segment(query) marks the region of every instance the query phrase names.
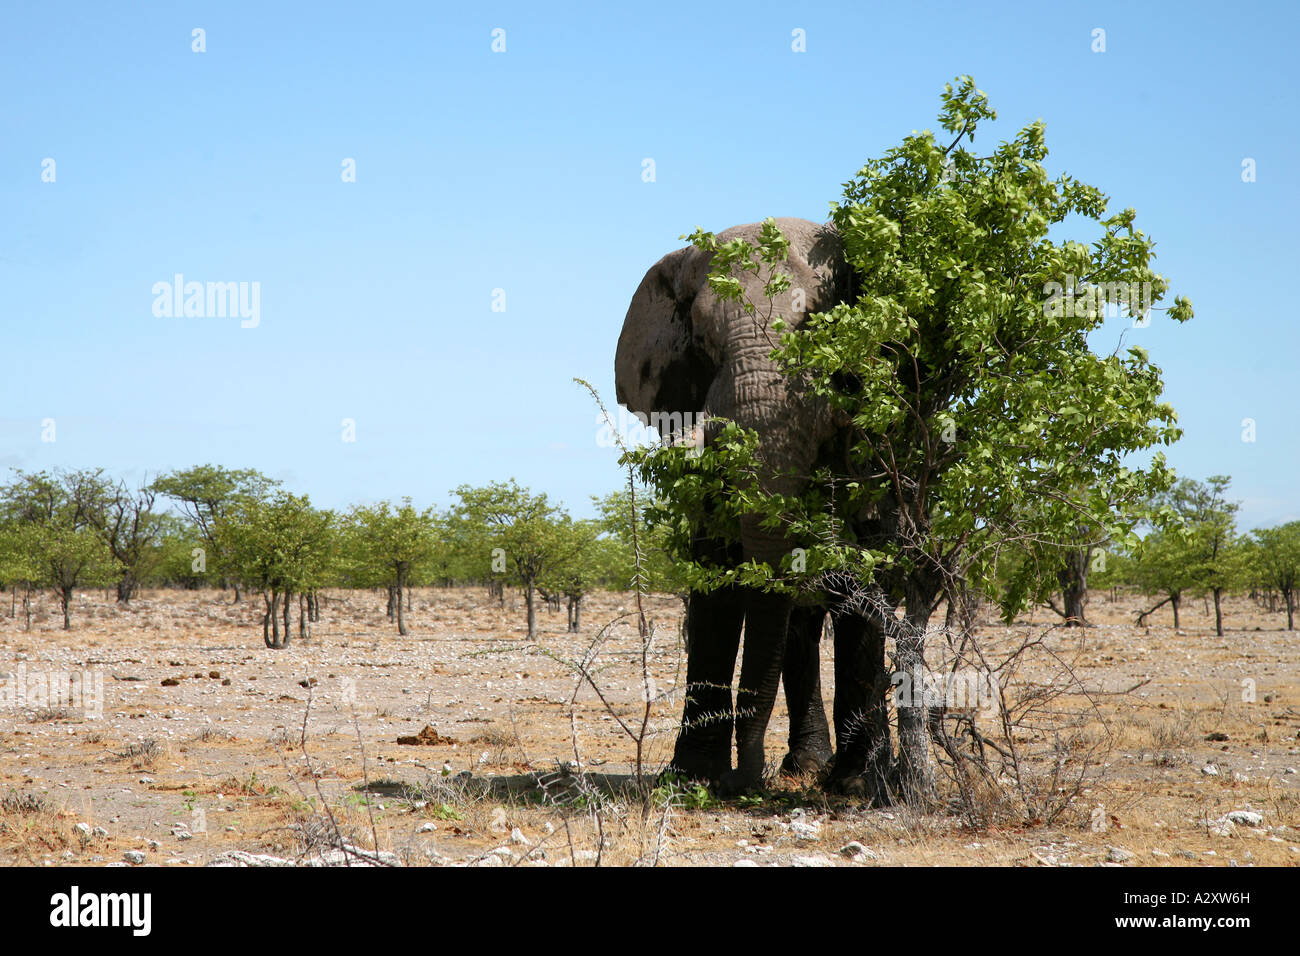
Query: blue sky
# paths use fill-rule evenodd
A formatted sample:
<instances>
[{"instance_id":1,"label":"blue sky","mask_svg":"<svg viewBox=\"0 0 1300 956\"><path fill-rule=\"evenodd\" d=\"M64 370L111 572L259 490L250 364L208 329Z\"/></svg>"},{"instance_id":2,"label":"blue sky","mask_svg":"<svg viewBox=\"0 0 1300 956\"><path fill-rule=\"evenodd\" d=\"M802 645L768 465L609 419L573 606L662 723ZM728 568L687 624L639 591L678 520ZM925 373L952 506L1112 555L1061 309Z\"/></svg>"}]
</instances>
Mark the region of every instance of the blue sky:
<instances>
[{"instance_id":1,"label":"blue sky","mask_svg":"<svg viewBox=\"0 0 1300 956\"><path fill-rule=\"evenodd\" d=\"M1168 455L1182 475L1232 474L1245 528L1299 517L1300 426L1292 409L1300 332L1280 293L1295 268L1300 146L1291 114L1296 6L1267 2L1236 10L1207 4L843 4L465 5L461 11L430 3L7 3L0 14L0 281L7 293L0 342L0 468L101 467L131 477L204 462L262 469L326 507L403 496L445 507L452 487L511 477L589 514L588 497L619 485L615 451L597 446L594 405L570 378L587 377L612 401L613 351L628 301L645 270L697 225L716 230L776 214L823 220L844 179L914 129L934 127L942 85L959 73L973 74L1001 117L981 140L1003 139L1037 117L1046 121L1050 168L1098 185L1157 239L1158 266L1198 313L1183 327L1162 319L1125 334L1160 363L1186 435ZM238 318L155 317L153 286L179 272L188 280L260 282L260 324L243 329ZM1108 352L1122 329L1115 322L1093 340ZM1242 182L1242 159L1255 159L1258 181ZM492 29L505 29L506 52L492 52ZM192 29L205 30L206 53L192 52ZM344 159L356 160L356 183L341 181ZM1242 442L1242 419L1255 419L1256 441ZM806 31L806 53L791 51L794 29ZM1106 52L1092 52L1094 28L1105 29ZM643 159L655 160L656 182L642 181ZM506 311L492 311L493 289L505 289ZM355 421L356 441L343 442L343 418ZM44 159L55 160L55 182L42 182ZM41 441L47 418L55 421L55 442Z\"/></svg>"}]
</instances>

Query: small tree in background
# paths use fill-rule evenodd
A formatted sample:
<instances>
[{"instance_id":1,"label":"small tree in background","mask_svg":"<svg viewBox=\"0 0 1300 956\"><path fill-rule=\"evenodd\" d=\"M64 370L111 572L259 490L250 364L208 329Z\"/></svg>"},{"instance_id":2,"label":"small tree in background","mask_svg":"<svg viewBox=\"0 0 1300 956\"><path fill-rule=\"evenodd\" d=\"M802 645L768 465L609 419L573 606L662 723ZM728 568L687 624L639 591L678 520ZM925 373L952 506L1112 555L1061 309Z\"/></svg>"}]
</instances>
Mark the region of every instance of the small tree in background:
<instances>
[{"instance_id":1,"label":"small tree in background","mask_svg":"<svg viewBox=\"0 0 1300 956\"><path fill-rule=\"evenodd\" d=\"M20 585L23 595L23 608L26 630L31 628L31 591L42 579L42 568L36 539L37 529L35 524L0 519L0 584L12 589L11 600L11 617L16 614L17 593Z\"/></svg>"},{"instance_id":2,"label":"small tree in background","mask_svg":"<svg viewBox=\"0 0 1300 956\"><path fill-rule=\"evenodd\" d=\"M1252 531L1255 547L1251 555L1253 567L1263 582L1280 593L1284 600L1287 617L1287 631L1294 630L1295 590L1300 577L1300 521L1294 521L1275 528Z\"/></svg>"},{"instance_id":3,"label":"small tree in background","mask_svg":"<svg viewBox=\"0 0 1300 956\"><path fill-rule=\"evenodd\" d=\"M127 605L137 589L150 572L159 555L158 549L161 526L153 507L158 493L152 486L142 486L133 490L123 481L114 482L96 477L101 483L89 513L90 521L121 569L116 585L117 602Z\"/></svg>"},{"instance_id":4,"label":"small tree in background","mask_svg":"<svg viewBox=\"0 0 1300 956\"><path fill-rule=\"evenodd\" d=\"M1131 578L1145 594L1163 594L1164 598L1138 615L1137 623L1141 625L1152 612L1167 603L1171 606L1175 631L1181 628L1180 613L1183 594L1197 587L1197 575L1194 567L1190 543L1184 528L1177 525L1168 528L1152 530L1136 547Z\"/></svg>"},{"instance_id":5,"label":"small tree in background","mask_svg":"<svg viewBox=\"0 0 1300 956\"><path fill-rule=\"evenodd\" d=\"M207 550L207 561L220 568L222 555L215 534L216 524L233 509L251 500L262 500L279 486L279 482L253 469L231 469L208 464L170 472L157 478L152 486L155 491L176 501L193 525L199 538ZM237 577L232 581L235 604L240 600L240 583Z\"/></svg>"},{"instance_id":6,"label":"small tree in background","mask_svg":"<svg viewBox=\"0 0 1300 956\"><path fill-rule=\"evenodd\" d=\"M545 494L534 495L511 479L477 488L463 484L454 492L461 501L454 511L469 525L483 528L484 534L480 544L488 549L487 558L494 573L504 572L525 591L528 636L530 640L537 638L535 596L538 583L563 557L567 545L555 526L561 515L560 510L549 502Z\"/></svg>"},{"instance_id":7,"label":"small tree in background","mask_svg":"<svg viewBox=\"0 0 1300 956\"><path fill-rule=\"evenodd\" d=\"M212 524L213 538L233 575L264 596L263 635L266 646L275 649L287 648L291 639L291 601L295 594L302 595L323 585L329 572L335 544L333 532L334 517L331 512L314 510L308 497L279 492L269 499L243 497ZM299 630L301 636L307 636L308 628L305 608L300 607Z\"/></svg>"},{"instance_id":8,"label":"small tree in background","mask_svg":"<svg viewBox=\"0 0 1300 956\"><path fill-rule=\"evenodd\" d=\"M1170 506L1183 521L1187 546L1186 561L1197 586L1213 596L1216 634L1223 637L1222 594L1242 582L1245 571L1244 556L1235 525L1235 518L1240 503L1227 501L1225 494L1231 482L1230 476L1209 476L1205 484L1185 478L1172 489L1167 499Z\"/></svg>"},{"instance_id":9,"label":"small tree in background","mask_svg":"<svg viewBox=\"0 0 1300 956\"><path fill-rule=\"evenodd\" d=\"M0 491L4 509L4 523L11 528L18 527L12 540L25 551L24 568L36 572L34 583L38 586L53 588L59 598L65 631L70 629L72 595L77 586L104 586L114 579L119 567L92 521L92 516L103 504L101 497L104 486L99 471L89 471L24 473L15 470L15 481Z\"/></svg>"},{"instance_id":10,"label":"small tree in background","mask_svg":"<svg viewBox=\"0 0 1300 956\"><path fill-rule=\"evenodd\" d=\"M350 516L354 533L349 539L355 551L354 557L367 568L366 578L386 587L390 595L389 616L396 621L399 634L405 636L408 632L404 610L404 593L414 579L426 572L439 545L435 511L431 508L418 513L407 497L399 507L385 502L367 507L355 507Z\"/></svg>"}]
</instances>

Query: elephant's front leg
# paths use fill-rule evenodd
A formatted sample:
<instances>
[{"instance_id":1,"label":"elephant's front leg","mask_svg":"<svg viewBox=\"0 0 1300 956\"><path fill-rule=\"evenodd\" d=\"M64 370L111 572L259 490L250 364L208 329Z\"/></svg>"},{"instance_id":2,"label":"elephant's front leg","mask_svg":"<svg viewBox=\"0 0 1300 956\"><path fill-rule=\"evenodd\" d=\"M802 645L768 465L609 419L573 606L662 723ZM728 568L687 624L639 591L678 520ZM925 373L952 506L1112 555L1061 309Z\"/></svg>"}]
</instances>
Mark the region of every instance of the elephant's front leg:
<instances>
[{"instance_id":1,"label":"elephant's front leg","mask_svg":"<svg viewBox=\"0 0 1300 956\"><path fill-rule=\"evenodd\" d=\"M745 610L743 595L734 587L707 592L691 592L687 605L686 635L687 653L687 687L682 723L668 770L695 780L719 782L730 769L733 721L731 688Z\"/></svg>"},{"instance_id":2,"label":"elephant's front leg","mask_svg":"<svg viewBox=\"0 0 1300 956\"><path fill-rule=\"evenodd\" d=\"M794 776L819 773L832 759L830 734L822 695L819 650L825 615L824 607L795 607L791 612L783 663L782 678L789 716L789 750L781 765L781 772Z\"/></svg>"},{"instance_id":3,"label":"elephant's front leg","mask_svg":"<svg viewBox=\"0 0 1300 956\"><path fill-rule=\"evenodd\" d=\"M738 793L761 787L765 761L764 737L779 686L792 604L790 597L770 592L750 591L746 609L744 650L736 700L736 729L737 767L724 778L720 789L725 793Z\"/></svg>"},{"instance_id":4,"label":"elephant's front leg","mask_svg":"<svg viewBox=\"0 0 1300 956\"><path fill-rule=\"evenodd\" d=\"M834 719L836 734L836 753L833 771L825 784L828 790L867 798L877 803L888 802L892 748L887 703L890 681L885 665L885 635L882 627L860 616L848 614L835 618L835 680Z\"/></svg>"}]
</instances>

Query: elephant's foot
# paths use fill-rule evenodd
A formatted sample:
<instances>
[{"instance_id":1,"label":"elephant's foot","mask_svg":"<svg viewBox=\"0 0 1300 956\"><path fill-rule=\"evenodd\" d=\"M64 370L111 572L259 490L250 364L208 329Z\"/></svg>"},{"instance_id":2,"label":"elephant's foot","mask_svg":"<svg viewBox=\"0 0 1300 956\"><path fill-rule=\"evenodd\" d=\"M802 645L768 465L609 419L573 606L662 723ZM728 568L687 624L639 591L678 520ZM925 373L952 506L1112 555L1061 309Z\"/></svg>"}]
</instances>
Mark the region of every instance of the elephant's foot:
<instances>
[{"instance_id":1,"label":"elephant's foot","mask_svg":"<svg viewBox=\"0 0 1300 956\"><path fill-rule=\"evenodd\" d=\"M720 754L677 752L663 772L663 776L675 776L691 781L699 781L714 785L732 770L729 751Z\"/></svg>"},{"instance_id":2,"label":"elephant's foot","mask_svg":"<svg viewBox=\"0 0 1300 956\"><path fill-rule=\"evenodd\" d=\"M848 797L875 807L892 806L896 786L891 768L869 763L854 763L837 759L835 765L823 785L825 792Z\"/></svg>"},{"instance_id":3,"label":"elephant's foot","mask_svg":"<svg viewBox=\"0 0 1300 956\"><path fill-rule=\"evenodd\" d=\"M793 749L788 752L781 763L780 770L782 775L790 777L798 777L817 776L824 772L832 763L833 755L831 751L819 749Z\"/></svg>"},{"instance_id":4,"label":"elephant's foot","mask_svg":"<svg viewBox=\"0 0 1300 956\"><path fill-rule=\"evenodd\" d=\"M716 784L716 793L723 798L737 797L753 793L762 790L762 772L756 772L734 769L726 771Z\"/></svg>"}]
</instances>

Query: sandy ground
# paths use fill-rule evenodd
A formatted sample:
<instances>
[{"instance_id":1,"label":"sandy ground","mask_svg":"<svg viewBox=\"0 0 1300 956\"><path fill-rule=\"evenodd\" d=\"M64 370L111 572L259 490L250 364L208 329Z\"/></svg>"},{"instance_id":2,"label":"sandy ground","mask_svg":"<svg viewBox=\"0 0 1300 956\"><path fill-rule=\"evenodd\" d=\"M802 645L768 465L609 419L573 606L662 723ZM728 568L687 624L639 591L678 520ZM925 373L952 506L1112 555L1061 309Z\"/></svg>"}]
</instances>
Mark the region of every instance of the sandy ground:
<instances>
[{"instance_id":1,"label":"sandy ground","mask_svg":"<svg viewBox=\"0 0 1300 956\"><path fill-rule=\"evenodd\" d=\"M325 860L339 839L407 865L931 865L1300 865L1300 634L1244 596L1227 601L1228 634L1219 639L1201 601L1187 601L1179 634L1165 608L1144 628L1133 621L1148 599L1093 593L1087 632L1051 630L1046 641L1099 696L1101 709L1071 752L1088 752L1099 720L1110 729L1096 779L1058 816L974 828L957 813L919 813L905 807L870 809L782 780L765 796L721 803L703 792L638 797L634 784L637 733L645 710L639 651L630 595L600 594L588 600L581 635L566 634L564 614L540 611L540 640L529 643L518 596L497 607L482 589L425 589L414 596L409 637L399 637L377 592L329 592L310 640L276 652L261 645L259 601L232 605L226 593L147 592L122 611L101 591L78 595L71 632L64 632L52 600L43 597L29 632L0 597L0 689L26 681L26 699L0 700L0 861L8 865L125 864L199 865L260 855L295 861ZM684 664L678 645L679 601L656 595L646 602L656 635L649 661L654 696L642 757L647 772L661 768L671 749ZM1041 611L1009 627L985 622L979 632L995 648L1047 630L1052 615ZM67 705L48 699L50 682L85 672L103 691ZM576 692L572 662L583 657L600 627L616 620L590 667L604 701L588 685ZM783 756L786 716L780 703L767 739L773 764ZM400 745L427 726L437 731L433 745ZM824 682L828 705L834 680L826 646Z\"/></svg>"}]
</instances>

